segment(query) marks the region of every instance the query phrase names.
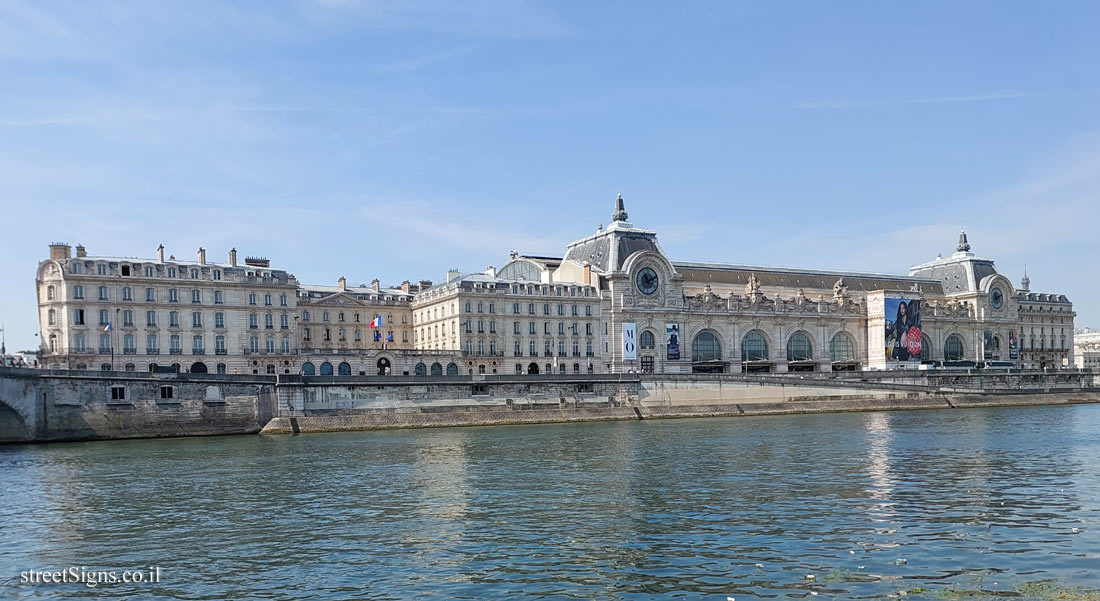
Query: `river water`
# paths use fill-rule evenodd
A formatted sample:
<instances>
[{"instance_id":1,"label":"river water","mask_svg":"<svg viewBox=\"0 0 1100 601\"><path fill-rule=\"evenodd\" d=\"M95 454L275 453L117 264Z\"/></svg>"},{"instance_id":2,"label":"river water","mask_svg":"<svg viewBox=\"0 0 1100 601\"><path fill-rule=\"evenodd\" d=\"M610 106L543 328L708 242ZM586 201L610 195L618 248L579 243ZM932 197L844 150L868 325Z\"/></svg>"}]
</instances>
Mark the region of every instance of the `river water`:
<instances>
[{"instance_id":1,"label":"river water","mask_svg":"<svg viewBox=\"0 0 1100 601\"><path fill-rule=\"evenodd\" d=\"M977 598L1021 594L1026 598L1098 599L1100 582L1100 405L757 417L416 430L269 437L245 436L0 447L0 598L249 599L764 599ZM21 582L21 571L63 569L107 570L161 569L159 584L34 584Z\"/></svg>"}]
</instances>

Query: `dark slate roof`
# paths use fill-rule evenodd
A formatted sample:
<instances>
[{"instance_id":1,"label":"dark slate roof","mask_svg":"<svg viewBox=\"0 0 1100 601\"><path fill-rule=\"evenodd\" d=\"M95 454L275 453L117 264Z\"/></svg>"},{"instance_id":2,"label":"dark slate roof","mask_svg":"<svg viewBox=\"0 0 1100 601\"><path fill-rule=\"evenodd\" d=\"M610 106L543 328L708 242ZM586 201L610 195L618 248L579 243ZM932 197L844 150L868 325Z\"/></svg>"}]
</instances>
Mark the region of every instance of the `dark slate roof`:
<instances>
[{"instance_id":1,"label":"dark slate roof","mask_svg":"<svg viewBox=\"0 0 1100 601\"><path fill-rule=\"evenodd\" d=\"M842 279L850 292L868 292L876 290L897 290L908 291L915 283L923 294L943 294L940 282L925 278L851 272L814 270L758 266L687 262L673 262L686 284L694 283L747 285L750 275L755 274L760 285L826 291L831 292L836 282Z\"/></svg>"},{"instance_id":2,"label":"dark slate roof","mask_svg":"<svg viewBox=\"0 0 1100 601\"><path fill-rule=\"evenodd\" d=\"M932 279L941 282L946 294L957 294L967 292L977 292L980 288L982 280L990 276L998 274L992 260L980 258L969 252L959 251L946 258L939 257L933 261L912 267L909 272L910 276Z\"/></svg>"},{"instance_id":3,"label":"dark slate roof","mask_svg":"<svg viewBox=\"0 0 1100 601\"><path fill-rule=\"evenodd\" d=\"M634 228L626 222L616 222L603 231L569 244L564 259L580 264L589 263L595 271L606 274L620 269L628 257L636 252L647 250L662 253L654 232Z\"/></svg>"}]
</instances>

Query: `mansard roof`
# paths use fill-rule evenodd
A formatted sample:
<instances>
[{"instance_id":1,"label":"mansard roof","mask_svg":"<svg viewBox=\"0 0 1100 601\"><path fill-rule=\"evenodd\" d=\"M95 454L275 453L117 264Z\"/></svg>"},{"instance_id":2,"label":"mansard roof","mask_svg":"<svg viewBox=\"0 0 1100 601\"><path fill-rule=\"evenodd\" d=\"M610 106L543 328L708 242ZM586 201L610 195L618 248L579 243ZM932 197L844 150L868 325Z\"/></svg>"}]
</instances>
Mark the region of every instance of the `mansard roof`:
<instances>
[{"instance_id":1,"label":"mansard roof","mask_svg":"<svg viewBox=\"0 0 1100 601\"><path fill-rule=\"evenodd\" d=\"M885 274L759 266L698 262L675 261L673 264L688 286L692 283L746 285L751 275L755 274L759 285L781 287L831 291L838 280L842 279L850 291L870 292L876 290L911 290L915 285L923 294L944 294L940 282L926 278Z\"/></svg>"},{"instance_id":2,"label":"mansard roof","mask_svg":"<svg viewBox=\"0 0 1100 601\"><path fill-rule=\"evenodd\" d=\"M970 251L970 246L964 233L961 233L956 252L947 257L940 256L929 262L913 266L909 271L909 276L933 279L941 282L945 293L949 295L980 291L982 281L987 277L998 274L993 260L979 257Z\"/></svg>"}]
</instances>

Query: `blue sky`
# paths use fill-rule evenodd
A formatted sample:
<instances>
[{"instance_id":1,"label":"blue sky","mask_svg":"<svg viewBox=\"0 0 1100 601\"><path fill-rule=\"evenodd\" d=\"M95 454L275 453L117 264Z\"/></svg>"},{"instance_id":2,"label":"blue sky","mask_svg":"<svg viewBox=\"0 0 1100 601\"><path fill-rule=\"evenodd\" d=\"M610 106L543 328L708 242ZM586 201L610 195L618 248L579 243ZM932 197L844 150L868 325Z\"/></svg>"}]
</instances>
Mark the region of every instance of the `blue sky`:
<instances>
[{"instance_id":1,"label":"blue sky","mask_svg":"<svg viewBox=\"0 0 1100 601\"><path fill-rule=\"evenodd\" d=\"M952 251L960 228L968 231L973 248L1017 282L1026 263L1034 290L1065 292L1076 304L1079 325L1100 325L1096 216L1100 192L1100 5L1092 2L504 2L380 2L337 0L237 2L76 2L0 0L0 206L3 216L0 310L10 348L35 346L34 268L53 240L85 244L92 254L151 256L159 243L179 257L192 257L200 244L219 259L233 245L244 254L265 255L309 283L439 279L450 266L469 272L506 262L508 251L551 254L608 220L616 193L622 193L634 224L658 230L665 249L676 259L905 273L909 265Z\"/></svg>"}]
</instances>

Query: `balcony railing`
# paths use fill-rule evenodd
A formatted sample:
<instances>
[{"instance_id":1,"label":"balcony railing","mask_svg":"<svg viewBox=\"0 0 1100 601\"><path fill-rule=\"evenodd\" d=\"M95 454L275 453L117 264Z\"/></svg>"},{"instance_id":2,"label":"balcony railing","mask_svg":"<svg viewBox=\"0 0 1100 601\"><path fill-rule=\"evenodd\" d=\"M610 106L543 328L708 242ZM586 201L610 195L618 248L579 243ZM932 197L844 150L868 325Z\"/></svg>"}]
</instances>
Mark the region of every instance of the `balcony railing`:
<instances>
[{"instance_id":1,"label":"balcony railing","mask_svg":"<svg viewBox=\"0 0 1100 601\"><path fill-rule=\"evenodd\" d=\"M193 349L192 352L193 355L203 355L205 354L204 349L198 348L200 349Z\"/></svg>"},{"instance_id":2,"label":"balcony railing","mask_svg":"<svg viewBox=\"0 0 1100 601\"><path fill-rule=\"evenodd\" d=\"M177 348L173 348L169 351L171 355L181 355L182 353L182 349Z\"/></svg>"},{"instance_id":3,"label":"balcony railing","mask_svg":"<svg viewBox=\"0 0 1100 601\"><path fill-rule=\"evenodd\" d=\"M159 348L147 348L146 350L146 354L149 355L159 355Z\"/></svg>"},{"instance_id":4,"label":"balcony railing","mask_svg":"<svg viewBox=\"0 0 1100 601\"><path fill-rule=\"evenodd\" d=\"M108 355L112 353L112 349L109 347L100 347L98 352L101 354Z\"/></svg>"},{"instance_id":5,"label":"balcony railing","mask_svg":"<svg viewBox=\"0 0 1100 601\"><path fill-rule=\"evenodd\" d=\"M124 348L123 350L123 354L128 355L132 355L136 354L136 348Z\"/></svg>"},{"instance_id":6,"label":"balcony railing","mask_svg":"<svg viewBox=\"0 0 1100 601\"><path fill-rule=\"evenodd\" d=\"M217 348L219 349L215 349L215 354L218 355L226 355L227 353L227 349L223 348Z\"/></svg>"}]
</instances>

